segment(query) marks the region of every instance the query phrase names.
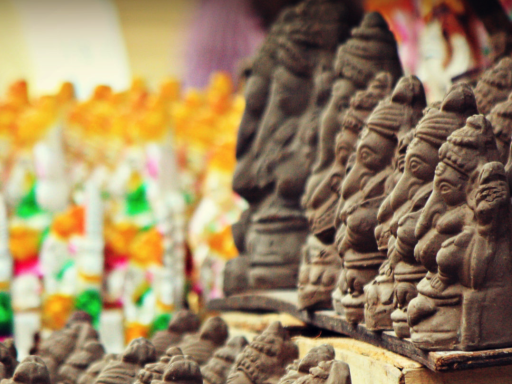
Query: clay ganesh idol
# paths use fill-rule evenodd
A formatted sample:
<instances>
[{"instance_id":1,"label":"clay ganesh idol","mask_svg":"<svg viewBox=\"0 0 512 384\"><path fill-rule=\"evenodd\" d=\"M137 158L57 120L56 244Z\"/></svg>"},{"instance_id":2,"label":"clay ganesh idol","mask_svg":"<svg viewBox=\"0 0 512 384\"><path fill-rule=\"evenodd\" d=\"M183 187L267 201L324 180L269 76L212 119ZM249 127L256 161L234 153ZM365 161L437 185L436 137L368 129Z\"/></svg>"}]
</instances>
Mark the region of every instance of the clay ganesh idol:
<instances>
[{"instance_id":1,"label":"clay ganesh idol","mask_svg":"<svg viewBox=\"0 0 512 384\"><path fill-rule=\"evenodd\" d=\"M311 232L304 248L299 283L299 308L311 310L316 309L328 309L332 307L331 294L334 288L341 265L333 245L334 237L334 210L339 197L339 193L333 192L332 186L341 183L347 158L354 149L360 128L377 103L390 92L390 88L402 73L397 51L396 42L385 21L378 13L370 13L365 16L360 26L352 31L352 37L340 47L334 65L338 77L333 87L330 100L324 111L321 121L317 159L307 183L306 191L303 200ZM348 99L359 89L366 87L375 74L382 70L387 71L378 77L366 92L357 95L349 107ZM343 128L337 147L342 153L335 154L335 137L340 133L340 126L347 125L347 129Z\"/></svg>"},{"instance_id":2,"label":"clay ganesh idol","mask_svg":"<svg viewBox=\"0 0 512 384\"><path fill-rule=\"evenodd\" d=\"M377 224L377 212L382 202L391 189L387 179L394 181L394 165L399 141L416 125L426 105L425 95L421 82L413 76L401 78L390 97L380 103L369 117L368 127L363 134L357 148L354 166L347 174L341 186L341 197L336 216L336 226L337 230L335 242L344 267L340 275L339 284L333 295L334 306L338 313L343 313L349 322L358 323L363 320L365 299L363 288L377 275L379 267L386 257L378 248L375 238L374 231Z\"/></svg>"},{"instance_id":3,"label":"clay ganesh idol","mask_svg":"<svg viewBox=\"0 0 512 384\"><path fill-rule=\"evenodd\" d=\"M335 286L342 263L333 244L335 231L334 226L334 217L336 206L340 198L339 187L344 176L349 156L354 152L359 135L370 113L380 100L390 92L391 82L391 76L387 73L382 73L377 76L366 91L359 91L351 100L350 107L343 117L341 124L341 130L335 139L335 160L327 174L315 190L308 202L307 211L311 230L313 234L308 237L307 243L303 250L303 257L298 281L299 303L299 308L311 310L332 308L331 294Z\"/></svg>"},{"instance_id":4,"label":"clay ganesh idol","mask_svg":"<svg viewBox=\"0 0 512 384\"><path fill-rule=\"evenodd\" d=\"M301 249L307 234L307 223L300 201L310 169L316 156L317 115L328 98L330 86L322 70L326 63L331 63L336 46L348 37L349 30L360 17L349 13L343 3L327 0L308 0L286 11L278 21L279 27L256 57L246 87L247 105L239 129L237 145L237 165L233 179L233 189L249 202L249 211L242 219L243 225L234 226L234 237L241 256L227 263L224 278L224 290L228 294L249 289L276 289L291 288L296 285ZM316 83L314 74L319 72L321 79Z\"/></svg>"},{"instance_id":5,"label":"clay ganesh idol","mask_svg":"<svg viewBox=\"0 0 512 384\"><path fill-rule=\"evenodd\" d=\"M419 254L422 264L429 264L429 273L418 285L418 296L409 303L408 318L413 343L419 347L430 350L462 349L467 350L512 346L512 335L507 327L503 326L512 315L512 307L508 304L512 293L512 282L509 277L512 272L511 242L511 212L510 193L503 164L498 161L499 155L491 124L483 115L468 118L466 126L454 132L439 151L440 162L436 168L433 191L422 214L426 217L432 217L432 209L437 209L435 230L441 237L429 248L437 249L437 253L423 250ZM416 230L421 233L421 218Z\"/></svg>"},{"instance_id":6,"label":"clay ganesh idol","mask_svg":"<svg viewBox=\"0 0 512 384\"><path fill-rule=\"evenodd\" d=\"M408 146L403 165L403 173L391 193L382 204L377 217L380 225L375 230L381 250L385 248L388 258L379 269L379 275L365 287L366 298L365 317L366 326L371 330L390 329L392 325L398 337L409 337L406 312L409 301L416 296L416 285L425 275L427 271L414 257L414 248L417 242L413 232L420 213L431 193L435 168L438 162L438 152L440 147L451 133L464 126L466 119L477 111L475 98L469 84L455 84L448 92L441 104L429 107L414 131L414 138ZM390 234L385 235L386 229Z\"/></svg>"}]
</instances>

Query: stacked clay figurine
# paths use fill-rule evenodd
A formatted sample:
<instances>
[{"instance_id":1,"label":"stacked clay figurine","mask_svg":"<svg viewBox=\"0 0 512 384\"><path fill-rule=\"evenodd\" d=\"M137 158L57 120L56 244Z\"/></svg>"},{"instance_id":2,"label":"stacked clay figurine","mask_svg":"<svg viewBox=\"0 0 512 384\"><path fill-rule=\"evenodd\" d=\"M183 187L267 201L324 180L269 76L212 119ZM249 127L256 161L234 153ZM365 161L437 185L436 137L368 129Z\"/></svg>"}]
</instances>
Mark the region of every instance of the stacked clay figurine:
<instances>
[{"instance_id":1,"label":"stacked clay figurine","mask_svg":"<svg viewBox=\"0 0 512 384\"><path fill-rule=\"evenodd\" d=\"M248 343L244 336L236 336L229 340L229 342L223 347L217 350L207 364L201 368L204 383L209 384L225 384L229 373L232 366L239 353L243 350Z\"/></svg>"},{"instance_id":2,"label":"stacked clay figurine","mask_svg":"<svg viewBox=\"0 0 512 384\"><path fill-rule=\"evenodd\" d=\"M301 248L307 234L307 222L300 204L300 200L315 154L316 129L318 125L315 115L321 109L312 104L312 97L321 103L327 102L330 75L325 65L330 63L336 46L347 37L351 24L358 21L356 14L351 14L342 3L326 0L308 0L295 7L286 10L281 16L254 60L246 88L247 105L239 129L237 145L237 165L233 179L233 189L249 202L249 210L234 229L236 245L242 255L226 264L224 289L227 294L251 288L276 289L291 288L296 285ZM315 72L319 77L315 85Z\"/></svg>"},{"instance_id":3,"label":"stacked clay figurine","mask_svg":"<svg viewBox=\"0 0 512 384\"><path fill-rule=\"evenodd\" d=\"M341 186L341 197L338 208L336 220L337 233L335 242L338 251L343 260L343 270L340 275L339 284L333 296L334 306L338 313L343 313L349 322L358 323L363 320L365 298L363 287L377 275L378 270L386 255L378 246L374 233L377 223L377 213L381 204L396 182L395 170L398 164L398 142L406 136L419 120L426 103L423 85L414 75L400 79L391 96L379 103L368 119L368 127L363 134L357 148L355 161L353 167L347 174Z\"/></svg>"},{"instance_id":4,"label":"stacked clay figurine","mask_svg":"<svg viewBox=\"0 0 512 384\"><path fill-rule=\"evenodd\" d=\"M311 369L317 367L321 362L333 360L335 356L334 348L330 345L326 344L321 345L312 349L300 360L296 360L286 368L287 372L279 381L278 384L292 384L301 378L309 374Z\"/></svg>"},{"instance_id":5,"label":"stacked clay figurine","mask_svg":"<svg viewBox=\"0 0 512 384\"><path fill-rule=\"evenodd\" d=\"M121 356L119 360L113 360L105 367L103 369L94 382L96 384L133 384L137 379L137 374L146 364L154 362L156 359L156 351L152 344L147 340L143 338L139 338L132 341Z\"/></svg>"},{"instance_id":6,"label":"stacked clay figurine","mask_svg":"<svg viewBox=\"0 0 512 384\"><path fill-rule=\"evenodd\" d=\"M381 267L375 280L365 288L366 296L365 315L366 325L373 330L394 328L398 337L408 337L409 330L406 321L406 312L409 301L415 296L417 283L425 274L427 270L414 258L414 247L416 243L414 229L421 210L424 206L431 192L435 168L438 162L438 150L452 132L464 125L466 118L476 113L475 99L471 88L465 84L456 84L449 90L440 106L433 106L428 109L414 131L414 138L407 148L403 173L392 192L381 206L378 216L380 226L385 218L390 232L387 244L387 260Z\"/></svg>"},{"instance_id":7,"label":"stacked clay figurine","mask_svg":"<svg viewBox=\"0 0 512 384\"><path fill-rule=\"evenodd\" d=\"M333 206L336 202L329 200L331 180L327 180L335 162L335 149L333 144L341 122L347 111L349 98L358 89L367 87L370 81L380 70L390 72L385 79L380 79L382 91L377 93L372 101L366 100L366 104L356 106L362 114L359 118L363 121L371 111L380 98L384 96L402 73L395 40L384 19L378 13L370 13L365 16L360 26L354 29L349 40L338 49L338 53L334 63L335 71L338 77L333 86L330 100L324 111L321 122L317 157L303 199L312 234L308 238L307 245L304 250L303 263L305 267L301 272L299 299L299 309L312 309L331 308L332 304L330 297L341 264L337 258L334 246L334 217ZM334 183L341 182L341 177L336 174ZM348 118L348 123L353 120Z\"/></svg>"},{"instance_id":8,"label":"stacked clay figurine","mask_svg":"<svg viewBox=\"0 0 512 384\"><path fill-rule=\"evenodd\" d=\"M186 336L178 346L182 351L184 355L188 355L200 365L207 363L217 349L224 345L228 338L228 326L222 318L218 317L214 317L207 320L202 326L200 331L196 334Z\"/></svg>"},{"instance_id":9,"label":"stacked clay figurine","mask_svg":"<svg viewBox=\"0 0 512 384\"><path fill-rule=\"evenodd\" d=\"M466 350L503 347L512 343L511 335L502 324L511 316L510 307L507 303L511 293L511 284L507 276L511 269L510 254L511 206L509 189L503 164L498 161L499 155L491 124L483 115L469 117L464 127L454 132L439 151L440 162L436 169L434 188L422 215L432 215L432 207L437 206L435 231L444 242L436 241L437 251L434 260L428 260L430 253L424 252L425 259L421 259L423 265L428 262L431 270L436 267L435 272L430 272L418 285L418 296L409 304L408 317L413 343L425 349L461 349Z\"/></svg>"},{"instance_id":10,"label":"stacked clay figurine","mask_svg":"<svg viewBox=\"0 0 512 384\"><path fill-rule=\"evenodd\" d=\"M280 322L275 322L271 324L247 346L237 358L235 363L227 380L227 384L257 384L277 382L281 376L285 375L287 365L291 363L298 358L298 347L292 342L288 333L282 326Z\"/></svg>"},{"instance_id":11,"label":"stacked clay figurine","mask_svg":"<svg viewBox=\"0 0 512 384\"><path fill-rule=\"evenodd\" d=\"M169 324L168 329L156 332L152 337L151 341L155 348L156 349L157 357L162 357L169 347L179 344L186 334L199 331L200 321L199 316L188 310L179 310L173 317Z\"/></svg>"},{"instance_id":12,"label":"stacked clay figurine","mask_svg":"<svg viewBox=\"0 0 512 384\"><path fill-rule=\"evenodd\" d=\"M350 107L344 115L341 121L341 129L335 140L335 155L328 173L322 172L317 175L313 172L308 182L308 188L315 182L315 178L320 182L306 204L307 208L306 212L312 232L303 251L303 258L298 283L300 309L320 309L332 307L331 294L334 289L341 266L341 261L333 244L334 238L334 214L339 198L339 185L345 174L348 158L355 149L359 134L367 118L380 99L390 92L391 82L391 76L387 73L380 73L370 84L367 90L357 92L350 102ZM340 118L338 109L330 105L337 99L338 88L344 85L348 80L342 79L337 81L334 87L329 106L326 110L322 122L322 129L328 124L337 124ZM322 152L327 152L331 149L319 147L319 156L322 157Z\"/></svg>"}]
</instances>

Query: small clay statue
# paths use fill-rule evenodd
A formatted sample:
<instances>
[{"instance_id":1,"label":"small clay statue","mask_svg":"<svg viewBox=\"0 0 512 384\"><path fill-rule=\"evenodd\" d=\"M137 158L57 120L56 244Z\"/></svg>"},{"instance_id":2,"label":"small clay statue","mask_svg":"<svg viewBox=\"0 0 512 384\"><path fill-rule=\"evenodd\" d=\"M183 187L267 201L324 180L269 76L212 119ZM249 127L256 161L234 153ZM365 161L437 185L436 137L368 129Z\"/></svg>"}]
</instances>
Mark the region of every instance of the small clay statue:
<instances>
[{"instance_id":1,"label":"small clay statue","mask_svg":"<svg viewBox=\"0 0 512 384\"><path fill-rule=\"evenodd\" d=\"M8 379L4 379L0 382L3 384L51 384L50 377L49 373L44 362L41 357L37 356L28 356L18 365L12 377Z\"/></svg>"},{"instance_id":2,"label":"small clay statue","mask_svg":"<svg viewBox=\"0 0 512 384\"><path fill-rule=\"evenodd\" d=\"M279 19L277 31L274 36L274 49L267 47L258 54L246 87L247 106L240 125L237 144L237 165L233 179L233 189L249 202L250 218L246 218L248 225L238 226L246 229L246 233L238 233L236 237L243 236L245 241L236 240L236 245L244 244L244 249L239 249L242 256L231 261L226 265L224 287L227 294L249 289L282 289L295 287L300 259L300 251L307 235L307 222L300 202L316 153L316 140L318 125L318 114L327 102L332 78L330 67L336 46L348 37L349 31L360 15L348 13L345 3L328 0L306 0L295 7L287 9Z\"/></svg>"},{"instance_id":3,"label":"small clay statue","mask_svg":"<svg viewBox=\"0 0 512 384\"><path fill-rule=\"evenodd\" d=\"M438 162L438 150L452 132L464 126L466 119L477 111L475 98L469 85L461 83L451 87L441 104L429 107L414 131L414 139L408 147L404 160L402 174L392 192L381 205L378 215L379 225L376 229L376 236L380 236L379 249L387 251L388 259L381 267L378 275L372 283L366 286L365 323L370 330L381 330L391 328L392 322L398 337L408 337L409 330L406 320L406 311L408 303L416 294L416 285L425 274L427 270L414 259L414 247L416 243L414 229L420 211L424 206L431 192L435 168Z\"/></svg>"},{"instance_id":4,"label":"small clay statue","mask_svg":"<svg viewBox=\"0 0 512 384\"><path fill-rule=\"evenodd\" d=\"M217 350L207 364L201 368L204 384L225 384L230 370L237 356L245 347L248 343L244 336L237 336L229 340L229 341L225 346Z\"/></svg>"},{"instance_id":5,"label":"small clay statue","mask_svg":"<svg viewBox=\"0 0 512 384\"><path fill-rule=\"evenodd\" d=\"M200 326L200 320L198 316L189 310L179 310L173 317L169 323L168 329L166 330L156 332L151 341L156 350L158 358L164 354L168 348L179 343L185 334L190 333L194 333L198 331Z\"/></svg>"},{"instance_id":6,"label":"small clay statue","mask_svg":"<svg viewBox=\"0 0 512 384\"><path fill-rule=\"evenodd\" d=\"M151 384L203 384L203 380L199 366L194 360L187 356L176 356L172 358L163 375L162 380L154 380Z\"/></svg>"},{"instance_id":7,"label":"small clay statue","mask_svg":"<svg viewBox=\"0 0 512 384\"><path fill-rule=\"evenodd\" d=\"M71 384L75 384L79 378L87 369L91 364L103 358L105 351L102 344L98 341L94 340L89 340L80 348L75 349L75 351L58 370L58 381L62 383Z\"/></svg>"},{"instance_id":8,"label":"small clay statue","mask_svg":"<svg viewBox=\"0 0 512 384\"><path fill-rule=\"evenodd\" d=\"M512 345L512 336L503 324L512 314L512 308L507 304L512 292L512 284L507 276L512 270L510 241L511 237L511 214L510 194L503 164L497 162L499 155L491 124L483 115L468 118L466 126L454 132L442 146L439 152L440 162L436 169L433 191L424 209L424 217L437 206L442 206L441 210L437 209L435 229L439 236L437 242L430 247L438 249L434 259L429 260L423 256L432 257L430 252L421 254L420 262L428 265L429 272L418 285L418 296L410 302L408 310L408 321L411 328L411 339L416 346L430 350L461 349L465 350L502 347ZM415 232L422 231L421 217Z\"/></svg>"},{"instance_id":9,"label":"small clay statue","mask_svg":"<svg viewBox=\"0 0 512 384\"><path fill-rule=\"evenodd\" d=\"M492 108L497 104L507 99L512 90L512 58L506 57L502 59L495 65L484 73L476 86L474 91L479 113L486 115L491 112Z\"/></svg>"},{"instance_id":10,"label":"small clay statue","mask_svg":"<svg viewBox=\"0 0 512 384\"><path fill-rule=\"evenodd\" d=\"M77 382L79 384L93 384L97 377L100 373L110 362L118 359L118 355L114 354L106 354L102 359L92 364L88 367L86 371L81 374Z\"/></svg>"},{"instance_id":11,"label":"small clay statue","mask_svg":"<svg viewBox=\"0 0 512 384\"><path fill-rule=\"evenodd\" d=\"M156 361L156 352L154 346L147 340L143 338L137 338L130 343L122 355L120 360L111 361L101 372L95 380L95 384L132 384L136 381L139 370L143 368L146 364L151 363Z\"/></svg>"},{"instance_id":12,"label":"small clay statue","mask_svg":"<svg viewBox=\"0 0 512 384\"><path fill-rule=\"evenodd\" d=\"M512 132L512 93L507 100L496 105L491 111L487 117L493 126L493 131L495 135L499 153L500 153L500 162L507 164L509 158Z\"/></svg>"},{"instance_id":13,"label":"small clay statue","mask_svg":"<svg viewBox=\"0 0 512 384\"><path fill-rule=\"evenodd\" d=\"M351 380L350 369L347 363L337 360L332 360L328 361L322 361L315 367L311 368L309 375L303 376L296 381L296 384L323 384L327 383L344 384L351 384Z\"/></svg>"},{"instance_id":14,"label":"small clay statue","mask_svg":"<svg viewBox=\"0 0 512 384\"><path fill-rule=\"evenodd\" d=\"M250 384L277 383L280 377L286 373L286 366L298 358L298 347L292 342L288 333L282 326L280 322L275 322L271 324L247 346L237 358L235 363L227 380L227 384Z\"/></svg>"},{"instance_id":15,"label":"small clay statue","mask_svg":"<svg viewBox=\"0 0 512 384\"><path fill-rule=\"evenodd\" d=\"M363 321L365 298L363 287L377 275L379 267L386 257L385 253L379 251L374 232L377 225L377 213L382 202L390 192L396 180L396 170L398 154L398 143L418 122L426 105L425 95L421 82L415 76L407 76L399 81L390 97L380 102L368 119L368 128L364 133L358 145L354 165L344 178L341 188L341 194L336 221L336 234L335 243L340 256L343 261L343 270L340 276L338 287L333 295L334 307L345 315L346 319L353 324Z\"/></svg>"},{"instance_id":16,"label":"small clay statue","mask_svg":"<svg viewBox=\"0 0 512 384\"><path fill-rule=\"evenodd\" d=\"M165 370L168 364L174 356L183 356L181 349L177 347L170 347L166 352L159 360L158 362L146 364L144 368L138 372L138 378L135 384L150 384L154 380L161 380L163 376Z\"/></svg>"},{"instance_id":17,"label":"small clay statue","mask_svg":"<svg viewBox=\"0 0 512 384\"><path fill-rule=\"evenodd\" d=\"M345 174L345 167L349 156L354 151L359 134L369 115L378 102L391 91L391 76L387 73L380 73L370 84L368 90L357 92L350 102L350 106L341 121L341 132L336 136L335 155L328 173L323 172L313 173L308 182L308 187L312 188L313 180L317 175L321 175L316 179L321 181L314 191L310 199L306 201L306 212L312 233L308 238L306 245L303 250L303 257L298 282L299 300L298 307L303 310L328 309L332 308L331 294L335 287L342 264L333 244L335 231L334 224L334 215L336 206L340 197L339 192L339 186ZM329 106L324 116L322 127L335 117L329 117L333 109ZM331 102L337 98L337 88L341 87L347 80L343 82L338 81L333 90ZM318 150L322 153L322 147ZM336 108L337 113L341 112Z\"/></svg>"},{"instance_id":18,"label":"small clay statue","mask_svg":"<svg viewBox=\"0 0 512 384\"><path fill-rule=\"evenodd\" d=\"M228 326L222 318L218 317L212 317L205 322L198 334L191 335L187 335L178 346L182 351L184 355L188 355L200 365L207 363L217 349L224 345L224 344L228 338Z\"/></svg>"},{"instance_id":19,"label":"small clay statue","mask_svg":"<svg viewBox=\"0 0 512 384\"><path fill-rule=\"evenodd\" d=\"M312 348L303 359L295 361L286 368L287 372L279 381L278 384L293 384L300 378L309 374L311 369L317 367L322 362L333 360L335 356L334 348L331 345L325 344L320 345L320 346Z\"/></svg>"}]
</instances>

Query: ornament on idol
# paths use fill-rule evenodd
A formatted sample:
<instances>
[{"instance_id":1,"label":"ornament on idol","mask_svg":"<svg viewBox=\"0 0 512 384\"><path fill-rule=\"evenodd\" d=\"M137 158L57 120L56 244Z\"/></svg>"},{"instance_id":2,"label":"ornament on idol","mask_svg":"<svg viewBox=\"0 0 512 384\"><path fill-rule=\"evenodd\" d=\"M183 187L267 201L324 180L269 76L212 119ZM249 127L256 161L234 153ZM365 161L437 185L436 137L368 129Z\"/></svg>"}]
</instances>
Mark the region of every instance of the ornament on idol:
<instances>
[{"instance_id":1,"label":"ornament on idol","mask_svg":"<svg viewBox=\"0 0 512 384\"><path fill-rule=\"evenodd\" d=\"M11 336L13 335L13 330L14 316L11 301L10 287L13 274L13 262L9 247L9 230L8 223L7 208L2 194L0 194L0 338Z\"/></svg>"}]
</instances>

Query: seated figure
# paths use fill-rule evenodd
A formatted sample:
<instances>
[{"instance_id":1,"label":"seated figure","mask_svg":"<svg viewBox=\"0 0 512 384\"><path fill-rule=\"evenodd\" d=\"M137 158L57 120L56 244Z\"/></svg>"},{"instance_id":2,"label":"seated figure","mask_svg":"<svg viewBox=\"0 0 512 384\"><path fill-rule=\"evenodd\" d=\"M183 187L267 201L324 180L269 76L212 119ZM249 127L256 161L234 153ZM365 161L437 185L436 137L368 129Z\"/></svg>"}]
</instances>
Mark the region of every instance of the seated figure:
<instances>
[{"instance_id":1,"label":"seated figure","mask_svg":"<svg viewBox=\"0 0 512 384\"><path fill-rule=\"evenodd\" d=\"M503 325L512 314L512 307L507 304L512 293L512 283L508 277L512 271L510 240L511 222L510 193L503 164L498 162L499 156L491 123L479 114L469 118L465 127L454 132L440 150L440 160L434 180L434 189L424 210L429 210L430 201L441 200L445 206L444 212L437 220L436 231L444 235L444 239L435 256L436 272L430 273L418 284L418 296L409 303L408 318L413 343L419 347L430 350L462 349L467 350L512 346L512 335Z\"/></svg>"}]
</instances>

